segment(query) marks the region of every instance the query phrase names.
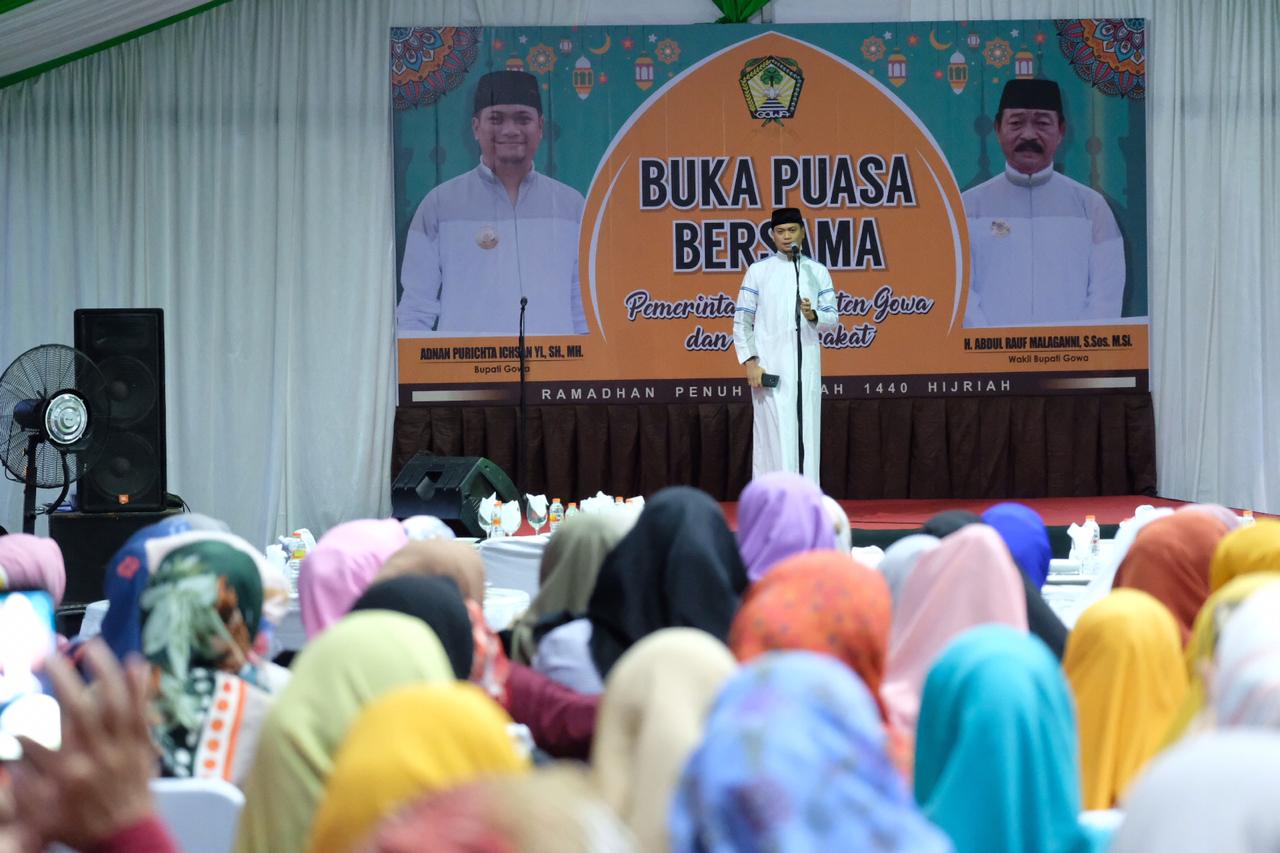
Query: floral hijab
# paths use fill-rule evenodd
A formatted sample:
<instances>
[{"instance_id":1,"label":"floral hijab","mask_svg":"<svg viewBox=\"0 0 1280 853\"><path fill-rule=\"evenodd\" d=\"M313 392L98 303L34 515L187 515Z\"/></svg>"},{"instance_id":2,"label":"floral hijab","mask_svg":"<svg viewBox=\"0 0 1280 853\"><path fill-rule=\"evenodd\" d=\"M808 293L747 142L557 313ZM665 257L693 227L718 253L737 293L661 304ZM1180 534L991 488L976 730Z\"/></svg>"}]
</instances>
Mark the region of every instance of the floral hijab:
<instances>
[{"instance_id":1,"label":"floral hijab","mask_svg":"<svg viewBox=\"0 0 1280 853\"><path fill-rule=\"evenodd\" d=\"M162 767L167 776L193 776L199 741L220 681L239 672L251 686L257 671L250 651L261 624L263 597L262 579L253 557L228 542L217 538L202 538L176 547L159 561L139 599L142 630L142 652L155 668L159 688L153 704L159 718L155 733L162 752ZM226 692L239 691L239 685L231 682Z\"/></svg>"}]
</instances>

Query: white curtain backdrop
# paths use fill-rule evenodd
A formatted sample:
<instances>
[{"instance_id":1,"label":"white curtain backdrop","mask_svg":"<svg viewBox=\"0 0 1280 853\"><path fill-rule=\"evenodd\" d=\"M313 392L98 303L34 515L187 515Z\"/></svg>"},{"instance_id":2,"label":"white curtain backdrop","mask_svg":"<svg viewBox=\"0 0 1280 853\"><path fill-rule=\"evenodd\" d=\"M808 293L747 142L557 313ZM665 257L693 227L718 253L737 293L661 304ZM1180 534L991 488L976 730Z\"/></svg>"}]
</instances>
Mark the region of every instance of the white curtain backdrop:
<instances>
[{"instance_id":1,"label":"white curtain backdrop","mask_svg":"<svg viewBox=\"0 0 1280 853\"><path fill-rule=\"evenodd\" d=\"M639 3L610 0L234 0L226 5L0 92L0 368L30 345L70 341L76 307L157 306L166 309L169 489L256 542L301 525L320 532L340 520L387 513L394 378L392 311L393 245L386 32L392 24L586 24L711 21L719 14L710 0L667 0ZM1276 349L1266 330L1280 326L1278 60L1280 0L1050 2L777 0L764 14L775 21L1065 17L1102 14L1149 17L1150 283L1161 494L1279 511L1280 373L1266 370ZM0 482L0 525L20 524L21 488Z\"/></svg>"}]
</instances>

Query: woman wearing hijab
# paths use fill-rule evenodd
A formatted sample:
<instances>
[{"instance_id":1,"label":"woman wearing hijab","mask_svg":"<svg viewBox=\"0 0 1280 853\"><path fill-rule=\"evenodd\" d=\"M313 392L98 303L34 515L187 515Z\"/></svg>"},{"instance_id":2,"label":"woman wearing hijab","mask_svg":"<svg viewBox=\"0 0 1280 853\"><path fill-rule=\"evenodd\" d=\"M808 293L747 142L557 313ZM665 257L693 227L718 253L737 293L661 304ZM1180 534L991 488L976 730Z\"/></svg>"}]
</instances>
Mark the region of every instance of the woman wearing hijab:
<instances>
[{"instance_id":1,"label":"woman wearing hijab","mask_svg":"<svg viewBox=\"0 0 1280 853\"><path fill-rule=\"evenodd\" d=\"M1086 609L1079 619L1069 639L1063 667L1074 694L1078 714L1084 809L1103 810L1115 807L1129 785L1151 757L1155 755L1185 695L1187 681L1178 626L1167 609L1153 597L1138 590L1120 589Z\"/></svg>"},{"instance_id":2,"label":"woman wearing hijab","mask_svg":"<svg viewBox=\"0 0 1280 853\"><path fill-rule=\"evenodd\" d=\"M1046 526L1038 513L1023 504L1008 502L995 505L984 512L981 517L982 522L994 528L1004 541L1018 567L1032 582L1037 589L1042 588L1048 576L1052 553Z\"/></svg>"},{"instance_id":3,"label":"woman wearing hijab","mask_svg":"<svg viewBox=\"0 0 1280 853\"><path fill-rule=\"evenodd\" d=\"M604 558L635 524L637 513L608 511L600 514L581 515L565 522L548 544L542 563L544 582L532 606L516 625L513 635L513 648L534 648L532 663L534 669L560 684L581 693L597 695L605 688L590 654L591 625L584 615Z\"/></svg>"},{"instance_id":4,"label":"woman wearing hijab","mask_svg":"<svg viewBox=\"0 0 1280 853\"><path fill-rule=\"evenodd\" d=\"M1213 553L1209 569L1210 590L1216 592L1234 578L1258 572L1280 572L1280 521L1269 519L1260 519L1250 526L1236 528L1221 539Z\"/></svg>"},{"instance_id":5,"label":"woman wearing hijab","mask_svg":"<svg viewBox=\"0 0 1280 853\"><path fill-rule=\"evenodd\" d=\"M1082 611L1093 603L1105 597L1114 587L1117 570L1127 556L1128 552L1137 536L1145 527L1159 519L1173 514L1174 510L1168 507L1152 508L1121 523L1112 542L1112 547L1104 554L1096 575L1078 596L1071 610L1063 616L1067 624L1071 625Z\"/></svg>"},{"instance_id":6,"label":"woman wearing hijab","mask_svg":"<svg viewBox=\"0 0 1280 853\"><path fill-rule=\"evenodd\" d=\"M1242 604L1256 592L1280 580L1280 572L1255 572L1232 579L1208 598L1198 614L1184 652L1184 666L1188 679L1188 688L1183 701L1162 742L1162 747L1166 747L1189 735L1212 728L1213 714L1208 702L1208 677L1215 664L1215 658L1222 630Z\"/></svg>"},{"instance_id":7,"label":"woman wearing hijab","mask_svg":"<svg viewBox=\"0 0 1280 853\"><path fill-rule=\"evenodd\" d=\"M724 644L700 630L672 628L654 632L627 651L609 675L591 756L592 770L598 792L634 833L644 851L664 851L668 848L667 819L670 802L686 758L701 739L706 716L720 687L738 667Z\"/></svg>"},{"instance_id":8,"label":"woman wearing hijab","mask_svg":"<svg viewBox=\"0 0 1280 853\"><path fill-rule=\"evenodd\" d=\"M606 556L634 525L637 516L628 512L605 512L579 515L565 520L546 546L540 566L539 589L528 610L515 623L512 629L512 660L531 665L538 650L539 638L585 612L601 566ZM556 678L555 674L535 665L535 668Z\"/></svg>"},{"instance_id":9,"label":"woman wearing hijab","mask_svg":"<svg viewBox=\"0 0 1280 853\"><path fill-rule=\"evenodd\" d=\"M66 572L62 553L58 544L54 540L23 533L0 536L0 591L18 591L41 590L48 592L53 599L55 607L61 605L66 585Z\"/></svg>"},{"instance_id":10,"label":"woman wearing hijab","mask_svg":"<svg viewBox=\"0 0 1280 853\"><path fill-rule=\"evenodd\" d=\"M244 788L246 801L239 823L235 849L241 853L288 853L303 849L339 749L351 725L367 705L399 686L454 681L452 666L439 640L421 620L398 613L368 610L345 617L303 649L294 663L292 680L274 704L262 728L254 761Z\"/></svg>"},{"instance_id":11,"label":"woman wearing hijab","mask_svg":"<svg viewBox=\"0 0 1280 853\"><path fill-rule=\"evenodd\" d=\"M880 695L891 623L891 603L887 585L880 574L837 552L815 552L791 557L776 565L767 576L750 588L731 627L729 644L739 661L746 663L770 651L796 650L827 654L848 666L869 689L886 729L887 746L895 763L909 779L911 764L911 733L890 724L887 710Z\"/></svg>"},{"instance_id":12,"label":"woman wearing hijab","mask_svg":"<svg viewBox=\"0 0 1280 853\"><path fill-rule=\"evenodd\" d=\"M916 744L915 795L926 816L949 835L959 853L1084 853L1104 848L1105 837L1080 825L1080 785L1075 717L1070 693L1058 663L1038 639L1004 625L986 625L972 629L953 641L930 670L924 689Z\"/></svg>"},{"instance_id":13,"label":"woman wearing hijab","mask_svg":"<svg viewBox=\"0 0 1280 853\"><path fill-rule=\"evenodd\" d=\"M275 683L252 650L262 622L263 585L251 546L230 534L196 532L181 534L149 544L150 562L155 567L140 598L143 655L153 664L155 692L152 705L158 719L155 728L163 775L180 778L219 778L242 785L254 753L258 732L271 705Z\"/></svg>"},{"instance_id":14,"label":"woman wearing hijab","mask_svg":"<svg viewBox=\"0 0 1280 853\"><path fill-rule=\"evenodd\" d=\"M967 510L948 510L936 514L930 518L922 525L921 532L926 535L931 535L940 539L948 536L969 525L983 522L980 516Z\"/></svg>"},{"instance_id":15,"label":"woman wearing hijab","mask_svg":"<svg viewBox=\"0 0 1280 853\"><path fill-rule=\"evenodd\" d=\"M101 637L122 662L129 654L141 651L141 635L139 599L148 582L151 567L147 561L146 544L151 541L190 531L224 532L229 530L224 523L200 514L183 513L166 518L137 530L114 555L107 565L104 578L104 591L109 605L101 626Z\"/></svg>"},{"instance_id":16,"label":"woman wearing hijab","mask_svg":"<svg viewBox=\"0 0 1280 853\"><path fill-rule=\"evenodd\" d=\"M303 624L308 640L313 640L323 631L347 613L355 601L373 581L386 560L410 541L401 522L395 519L363 519L339 524L325 533L300 564L298 576L298 596Z\"/></svg>"},{"instance_id":17,"label":"woman wearing hijab","mask_svg":"<svg viewBox=\"0 0 1280 853\"><path fill-rule=\"evenodd\" d=\"M312 828L308 848L315 853L343 853L354 850L382 819L418 797L456 787L484 775L521 772L528 768L528 759L519 752L507 730L512 720L477 686L461 682L407 686L391 692L370 704L353 724L338 753Z\"/></svg>"},{"instance_id":18,"label":"woman wearing hijab","mask_svg":"<svg viewBox=\"0 0 1280 853\"><path fill-rule=\"evenodd\" d=\"M453 580L465 599L483 602L486 582L484 564L477 550L469 544L448 539L437 538L429 540L412 540L392 554L382 565L375 575L375 583L409 575L449 577Z\"/></svg>"},{"instance_id":19,"label":"woman wearing hijab","mask_svg":"<svg viewBox=\"0 0 1280 853\"><path fill-rule=\"evenodd\" d=\"M437 576L406 575L374 583L354 604L351 612L378 610L402 613L422 620L439 639L450 661L455 677L466 680L472 672L473 642L471 622L459 588L451 577Z\"/></svg>"},{"instance_id":20,"label":"woman wearing hijab","mask_svg":"<svg viewBox=\"0 0 1280 853\"><path fill-rule=\"evenodd\" d=\"M992 507L983 513L982 520L998 532L1023 576L1029 630L1044 641L1057 658L1061 659L1067 642L1067 629L1042 597L1041 590L1047 578L1052 555L1047 530L1039 514L1025 505L1014 503L1002 503Z\"/></svg>"},{"instance_id":21,"label":"woman wearing hijab","mask_svg":"<svg viewBox=\"0 0 1280 853\"><path fill-rule=\"evenodd\" d=\"M1280 585L1269 584L1248 597L1222 629L1212 680L1212 695L1216 721L1218 727L1264 727L1280 730Z\"/></svg>"},{"instance_id":22,"label":"woman wearing hijab","mask_svg":"<svg viewBox=\"0 0 1280 853\"><path fill-rule=\"evenodd\" d=\"M373 838L360 849L366 853L420 853L427 838L433 853L634 853L639 849L627 829L597 794L588 775L576 764L549 765L527 774L509 774L488 778L422 799L382 824Z\"/></svg>"},{"instance_id":23,"label":"woman wearing hijab","mask_svg":"<svg viewBox=\"0 0 1280 853\"><path fill-rule=\"evenodd\" d=\"M1138 533L1116 573L1114 587L1140 589L1152 595L1168 608L1178 623L1182 642L1187 642L1196 615L1211 592L1209 582L1210 565L1215 549L1228 531L1224 523L1209 513L1197 512L1176 512L1148 524Z\"/></svg>"},{"instance_id":24,"label":"woman wearing hijab","mask_svg":"<svg viewBox=\"0 0 1280 853\"><path fill-rule=\"evenodd\" d=\"M664 627L694 627L725 641L741 594L747 585L746 571L735 540L718 505L709 495L694 488L677 486L664 489L647 502L635 526L605 558L586 612L593 628L590 643L592 658L604 679L622 654L638 640Z\"/></svg>"},{"instance_id":25,"label":"woman wearing hijab","mask_svg":"<svg viewBox=\"0 0 1280 853\"><path fill-rule=\"evenodd\" d=\"M923 554L937 547L941 541L938 537L925 534L911 534L895 541L885 550L884 557L878 568L888 585L895 614L906 581Z\"/></svg>"},{"instance_id":26,"label":"woman wearing hijab","mask_svg":"<svg viewBox=\"0 0 1280 853\"><path fill-rule=\"evenodd\" d=\"M1280 849L1280 809L1276 809L1276 791L1280 789L1280 734L1267 730L1240 729L1202 734L1189 738L1157 757L1133 786L1125 803L1125 817L1110 846L1110 853L1148 853L1152 851L1213 851L1217 853L1258 853Z\"/></svg>"},{"instance_id":27,"label":"woman wearing hijab","mask_svg":"<svg viewBox=\"0 0 1280 853\"><path fill-rule=\"evenodd\" d=\"M747 853L751 851L811 850L950 851L948 840L920 814L902 778L885 751L884 727L873 696L847 666L829 657L807 652L771 652L742 667L721 690L707 722L705 737L685 766L669 819L671 849L677 853Z\"/></svg>"},{"instance_id":28,"label":"woman wearing hijab","mask_svg":"<svg viewBox=\"0 0 1280 853\"><path fill-rule=\"evenodd\" d=\"M831 550L836 547L833 524L824 505L822 492L812 480L798 474L786 472L773 472L756 478L749 482L740 495L737 519L739 546L750 582L760 581L774 564L791 555L813 550Z\"/></svg>"},{"instance_id":29,"label":"woman wearing hijab","mask_svg":"<svg viewBox=\"0 0 1280 853\"><path fill-rule=\"evenodd\" d=\"M925 678L938 656L956 636L975 626L987 623L1004 624L1024 632L1028 629L1025 592L1022 577L998 534L985 524L971 524L944 538L937 548L924 554L906 581L899 604L894 613L883 695L893 722L904 731L914 731Z\"/></svg>"}]
</instances>

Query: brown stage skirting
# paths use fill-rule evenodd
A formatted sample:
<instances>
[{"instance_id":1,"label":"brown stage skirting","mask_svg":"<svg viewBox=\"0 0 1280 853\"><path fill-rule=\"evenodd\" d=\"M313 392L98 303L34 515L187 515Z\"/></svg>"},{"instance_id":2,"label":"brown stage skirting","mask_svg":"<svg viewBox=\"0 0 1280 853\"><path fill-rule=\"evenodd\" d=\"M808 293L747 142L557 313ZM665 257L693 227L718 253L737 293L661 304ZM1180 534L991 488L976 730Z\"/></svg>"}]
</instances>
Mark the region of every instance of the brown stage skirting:
<instances>
[{"instance_id":1,"label":"brown stage skirting","mask_svg":"<svg viewBox=\"0 0 1280 853\"><path fill-rule=\"evenodd\" d=\"M839 499L1084 497L1098 495L1155 495L1156 487L1154 410L1149 392L1092 394L823 401L821 480L824 491ZM513 475L522 490L571 500L595 494L649 495L670 484L699 486L718 500L735 500L751 476L752 416L750 402L715 403L528 406L528 454L525 476L516 471L517 406L401 406L396 411L392 475L419 450L450 456L485 456Z\"/></svg>"}]
</instances>

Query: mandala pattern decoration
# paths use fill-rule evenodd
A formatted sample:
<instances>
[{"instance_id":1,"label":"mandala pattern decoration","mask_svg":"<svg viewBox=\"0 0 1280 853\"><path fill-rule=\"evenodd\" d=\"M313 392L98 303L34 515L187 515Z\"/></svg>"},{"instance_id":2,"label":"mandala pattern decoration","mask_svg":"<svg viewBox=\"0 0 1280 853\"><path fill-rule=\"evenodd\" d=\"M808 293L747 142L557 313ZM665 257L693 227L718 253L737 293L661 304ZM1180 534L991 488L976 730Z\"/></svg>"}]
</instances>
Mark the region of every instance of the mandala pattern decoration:
<instances>
[{"instance_id":1,"label":"mandala pattern decoration","mask_svg":"<svg viewBox=\"0 0 1280 853\"><path fill-rule=\"evenodd\" d=\"M654 51L657 59L665 64L671 64L679 60L681 50L679 44L674 39L667 38L658 42Z\"/></svg>"},{"instance_id":2,"label":"mandala pattern decoration","mask_svg":"<svg viewBox=\"0 0 1280 853\"><path fill-rule=\"evenodd\" d=\"M1106 95L1142 99L1145 95L1145 21L1141 19L1081 19L1077 20L1055 20L1060 49L1079 77Z\"/></svg>"},{"instance_id":3,"label":"mandala pattern decoration","mask_svg":"<svg viewBox=\"0 0 1280 853\"><path fill-rule=\"evenodd\" d=\"M1008 65L1013 56L1013 52L1009 42L1002 38L997 37L988 41L983 50L983 55L987 64L999 68Z\"/></svg>"},{"instance_id":4,"label":"mandala pattern decoration","mask_svg":"<svg viewBox=\"0 0 1280 853\"><path fill-rule=\"evenodd\" d=\"M480 27L396 27L391 29L391 65L393 108L399 110L431 105L462 82L478 54Z\"/></svg>"},{"instance_id":5,"label":"mandala pattern decoration","mask_svg":"<svg viewBox=\"0 0 1280 853\"><path fill-rule=\"evenodd\" d=\"M877 36L870 36L863 40L861 47L861 52L864 58L871 62L875 62L883 58L886 49L884 40Z\"/></svg>"},{"instance_id":6,"label":"mandala pattern decoration","mask_svg":"<svg viewBox=\"0 0 1280 853\"><path fill-rule=\"evenodd\" d=\"M540 75L546 75L554 69L558 58L555 51L552 47L539 43L529 50L526 58L529 70Z\"/></svg>"}]
</instances>

